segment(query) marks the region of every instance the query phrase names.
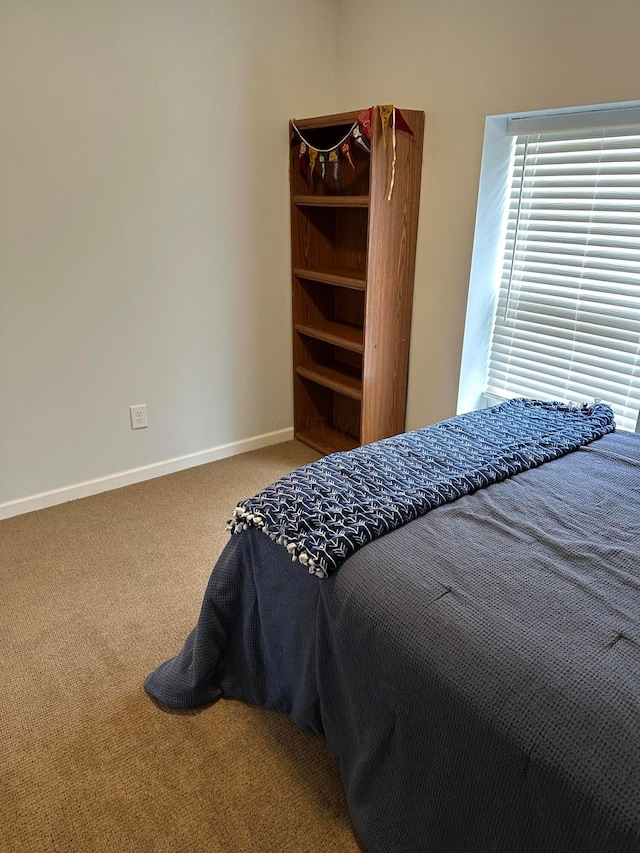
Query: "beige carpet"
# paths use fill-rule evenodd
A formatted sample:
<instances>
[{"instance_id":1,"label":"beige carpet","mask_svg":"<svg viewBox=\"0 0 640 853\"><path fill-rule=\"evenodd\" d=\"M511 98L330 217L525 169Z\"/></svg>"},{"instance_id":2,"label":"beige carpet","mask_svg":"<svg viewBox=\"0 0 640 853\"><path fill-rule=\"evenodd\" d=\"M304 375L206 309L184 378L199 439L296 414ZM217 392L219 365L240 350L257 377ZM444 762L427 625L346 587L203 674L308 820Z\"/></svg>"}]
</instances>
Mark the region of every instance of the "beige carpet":
<instances>
[{"instance_id":1,"label":"beige carpet","mask_svg":"<svg viewBox=\"0 0 640 853\"><path fill-rule=\"evenodd\" d=\"M317 457L300 443L290 442L147 482L0 522L0 850L69 853L99 851L185 851L279 851L358 851L338 774L322 738L300 731L287 717L224 699L198 713L170 714L157 708L142 690L143 678L162 660L177 652L196 619L209 572L226 539L225 522L237 500L248 496L287 471Z\"/></svg>"}]
</instances>

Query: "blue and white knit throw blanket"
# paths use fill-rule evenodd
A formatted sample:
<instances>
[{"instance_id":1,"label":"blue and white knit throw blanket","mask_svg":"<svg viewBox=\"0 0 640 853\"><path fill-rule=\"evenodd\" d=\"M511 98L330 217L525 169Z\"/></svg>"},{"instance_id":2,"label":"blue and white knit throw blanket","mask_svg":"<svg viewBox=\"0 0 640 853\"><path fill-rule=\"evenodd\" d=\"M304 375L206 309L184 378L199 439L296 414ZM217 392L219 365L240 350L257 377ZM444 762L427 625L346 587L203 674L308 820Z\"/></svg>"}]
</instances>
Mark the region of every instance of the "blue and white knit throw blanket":
<instances>
[{"instance_id":1,"label":"blue and white knit throw blanket","mask_svg":"<svg viewBox=\"0 0 640 853\"><path fill-rule=\"evenodd\" d=\"M336 570L353 552L374 539L409 522L443 504L564 455L614 430L613 410L605 404L575 406L515 398L501 404L459 416L434 425L329 456L295 470L236 507L228 527L235 534L254 526L287 548L291 556L320 578Z\"/></svg>"}]
</instances>

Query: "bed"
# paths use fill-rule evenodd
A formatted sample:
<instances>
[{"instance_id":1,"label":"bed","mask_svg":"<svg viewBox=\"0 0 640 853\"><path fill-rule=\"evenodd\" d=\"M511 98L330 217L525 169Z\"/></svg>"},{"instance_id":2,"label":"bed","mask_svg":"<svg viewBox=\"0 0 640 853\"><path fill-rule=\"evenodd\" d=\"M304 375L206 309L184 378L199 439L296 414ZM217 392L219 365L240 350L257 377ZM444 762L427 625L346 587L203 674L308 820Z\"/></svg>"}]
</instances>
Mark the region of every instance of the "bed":
<instances>
[{"instance_id":1,"label":"bed","mask_svg":"<svg viewBox=\"0 0 640 853\"><path fill-rule=\"evenodd\" d=\"M640 850L640 435L608 431L554 457L457 496L355 549L336 570L322 577L291 560L291 550L255 525L230 538L211 575L198 622L179 653L150 674L144 684L149 694L169 708L195 707L227 696L288 713L302 728L323 734L339 767L355 829L368 853L527 851L635 853Z\"/></svg>"}]
</instances>

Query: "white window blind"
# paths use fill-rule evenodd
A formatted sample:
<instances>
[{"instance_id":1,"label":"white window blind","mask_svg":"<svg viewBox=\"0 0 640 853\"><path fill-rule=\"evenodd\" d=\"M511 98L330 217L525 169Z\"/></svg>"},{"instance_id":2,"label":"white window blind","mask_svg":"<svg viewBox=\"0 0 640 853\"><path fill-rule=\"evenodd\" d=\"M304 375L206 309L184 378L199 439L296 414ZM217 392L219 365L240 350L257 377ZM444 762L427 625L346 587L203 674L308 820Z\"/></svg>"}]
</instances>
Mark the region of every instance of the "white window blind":
<instances>
[{"instance_id":1,"label":"white window blind","mask_svg":"<svg viewBox=\"0 0 640 853\"><path fill-rule=\"evenodd\" d=\"M521 134L516 137L511 191L501 280L489 360L487 394L499 397L526 396L575 402L599 398L613 406L619 428L635 430L640 406L640 125Z\"/></svg>"}]
</instances>

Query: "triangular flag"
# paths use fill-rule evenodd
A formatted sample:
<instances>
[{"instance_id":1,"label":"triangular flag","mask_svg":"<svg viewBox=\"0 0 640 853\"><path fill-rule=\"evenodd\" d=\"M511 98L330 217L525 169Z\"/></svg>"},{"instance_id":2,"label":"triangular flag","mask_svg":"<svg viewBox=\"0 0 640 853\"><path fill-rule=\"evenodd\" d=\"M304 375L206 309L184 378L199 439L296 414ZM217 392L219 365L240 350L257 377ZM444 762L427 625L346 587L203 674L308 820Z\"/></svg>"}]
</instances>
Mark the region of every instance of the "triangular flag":
<instances>
[{"instance_id":1,"label":"triangular flag","mask_svg":"<svg viewBox=\"0 0 640 853\"><path fill-rule=\"evenodd\" d=\"M396 128L411 135L415 142L415 137L414 133L407 123L399 109L396 108L395 112L395 116Z\"/></svg>"},{"instance_id":2,"label":"triangular flag","mask_svg":"<svg viewBox=\"0 0 640 853\"><path fill-rule=\"evenodd\" d=\"M364 110L357 116L357 120L361 127L367 139L371 139L371 129L372 107Z\"/></svg>"},{"instance_id":3,"label":"triangular flag","mask_svg":"<svg viewBox=\"0 0 640 853\"><path fill-rule=\"evenodd\" d=\"M308 181L309 177L309 162L308 157L301 157L299 160L299 167L300 171L304 178Z\"/></svg>"},{"instance_id":4,"label":"triangular flag","mask_svg":"<svg viewBox=\"0 0 640 853\"><path fill-rule=\"evenodd\" d=\"M367 140L363 135L359 127L357 126L353 129L352 135L356 143L361 147L368 153L370 153L370 148L369 144Z\"/></svg>"},{"instance_id":5,"label":"triangular flag","mask_svg":"<svg viewBox=\"0 0 640 853\"><path fill-rule=\"evenodd\" d=\"M386 137L386 129L390 118L393 112L393 105L392 104L388 105L380 105L379 108L381 122L383 143L385 147L387 146Z\"/></svg>"},{"instance_id":6,"label":"triangular flag","mask_svg":"<svg viewBox=\"0 0 640 853\"><path fill-rule=\"evenodd\" d=\"M326 163L327 157L325 152L318 152L318 160L320 164L321 172L321 176L324 181L326 174Z\"/></svg>"},{"instance_id":7,"label":"triangular flag","mask_svg":"<svg viewBox=\"0 0 640 853\"><path fill-rule=\"evenodd\" d=\"M355 164L352 157L351 148L350 137L347 137L340 146L340 150L343 155L348 161L354 172L356 169Z\"/></svg>"},{"instance_id":8,"label":"triangular flag","mask_svg":"<svg viewBox=\"0 0 640 853\"><path fill-rule=\"evenodd\" d=\"M303 140L300 141L298 156L299 162L299 168L302 175L307 179L309 174L308 161L307 152L308 154L308 147L307 143Z\"/></svg>"},{"instance_id":9,"label":"triangular flag","mask_svg":"<svg viewBox=\"0 0 640 853\"><path fill-rule=\"evenodd\" d=\"M312 181L317 155L318 154L317 150L310 146L309 147L308 153L309 157L309 176Z\"/></svg>"},{"instance_id":10,"label":"triangular flag","mask_svg":"<svg viewBox=\"0 0 640 853\"><path fill-rule=\"evenodd\" d=\"M339 162L338 149L333 149L335 150L330 151L328 157L330 163L333 167L333 175L335 183L337 189L339 186L339 172L340 166Z\"/></svg>"}]
</instances>

